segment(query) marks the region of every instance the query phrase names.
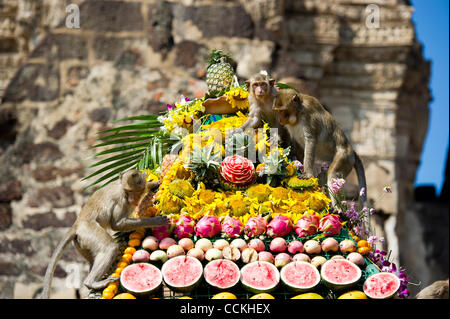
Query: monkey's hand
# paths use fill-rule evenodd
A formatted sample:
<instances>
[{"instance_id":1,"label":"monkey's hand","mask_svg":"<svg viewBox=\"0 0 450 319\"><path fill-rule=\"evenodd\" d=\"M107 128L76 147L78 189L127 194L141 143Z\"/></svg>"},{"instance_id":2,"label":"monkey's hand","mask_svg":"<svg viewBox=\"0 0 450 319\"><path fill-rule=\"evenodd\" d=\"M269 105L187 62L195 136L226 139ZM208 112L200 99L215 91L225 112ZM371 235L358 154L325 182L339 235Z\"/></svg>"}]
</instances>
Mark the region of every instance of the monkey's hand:
<instances>
[{"instance_id":1,"label":"monkey's hand","mask_svg":"<svg viewBox=\"0 0 450 319\"><path fill-rule=\"evenodd\" d=\"M167 216L156 216L151 218L152 222L152 226L162 226L167 225L169 224L169 220Z\"/></svg>"}]
</instances>

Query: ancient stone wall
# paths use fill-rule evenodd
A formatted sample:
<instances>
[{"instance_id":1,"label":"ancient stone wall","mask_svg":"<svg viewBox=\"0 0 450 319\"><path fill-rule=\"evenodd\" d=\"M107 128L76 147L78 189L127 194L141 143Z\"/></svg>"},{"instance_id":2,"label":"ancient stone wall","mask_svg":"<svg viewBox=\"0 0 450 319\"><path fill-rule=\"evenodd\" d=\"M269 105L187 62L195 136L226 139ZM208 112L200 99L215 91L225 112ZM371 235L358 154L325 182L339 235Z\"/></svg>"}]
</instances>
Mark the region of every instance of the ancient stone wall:
<instances>
[{"instance_id":1,"label":"ancient stone wall","mask_svg":"<svg viewBox=\"0 0 450 319\"><path fill-rule=\"evenodd\" d=\"M45 1L31 10L36 18L28 29L35 36L22 38L0 27L0 80L2 103L0 107L0 224L0 297L33 297L40 287L47 263L61 236L71 224L92 190L82 190L88 183L80 180L89 173L84 169L92 163L90 146L94 143L98 130L110 127L114 119L162 111L166 104L178 100L180 95L200 97L205 93L205 59L211 48L221 48L236 58L238 78L244 79L264 68L276 78L296 85L318 97L334 114L363 159L366 169L369 199L374 200L380 196L385 185L390 185L394 192L375 205L380 214L375 218L377 235L387 237L389 246L398 257L398 237L394 227L398 216L407 217L407 205L413 201L413 184L427 128L429 93L429 62L424 60L411 18L412 8L406 0L373 1L355 0L255 0L225 1L171 0L98 0L94 1ZM76 265L82 270L81 279L85 277L87 265L71 246L57 268L54 282L55 296L75 297ZM9 19L11 25L18 24L19 1L9 0L0 7L0 26ZM80 29L70 29L65 26L65 6L69 3L80 3ZM368 4L376 4L380 11L379 27L367 24ZM348 192L357 192L353 175L349 180ZM24 39L29 45L18 45Z\"/></svg>"}]
</instances>

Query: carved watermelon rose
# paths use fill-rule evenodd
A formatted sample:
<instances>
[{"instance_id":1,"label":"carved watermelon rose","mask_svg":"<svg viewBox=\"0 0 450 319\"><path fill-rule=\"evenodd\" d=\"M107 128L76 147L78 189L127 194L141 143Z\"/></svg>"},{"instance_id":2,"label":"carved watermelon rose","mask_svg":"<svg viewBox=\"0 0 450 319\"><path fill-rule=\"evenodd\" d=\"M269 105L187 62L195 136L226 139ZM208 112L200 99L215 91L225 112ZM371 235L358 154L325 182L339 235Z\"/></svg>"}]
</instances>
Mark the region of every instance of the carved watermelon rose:
<instances>
[{"instance_id":1,"label":"carved watermelon rose","mask_svg":"<svg viewBox=\"0 0 450 319\"><path fill-rule=\"evenodd\" d=\"M219 171L220 180L223 187L229 189L244 189L253 183L256 177L254 165L253 165L252 161L238 155L226 157L222 162Z\"/></svg>"}]
</instances>

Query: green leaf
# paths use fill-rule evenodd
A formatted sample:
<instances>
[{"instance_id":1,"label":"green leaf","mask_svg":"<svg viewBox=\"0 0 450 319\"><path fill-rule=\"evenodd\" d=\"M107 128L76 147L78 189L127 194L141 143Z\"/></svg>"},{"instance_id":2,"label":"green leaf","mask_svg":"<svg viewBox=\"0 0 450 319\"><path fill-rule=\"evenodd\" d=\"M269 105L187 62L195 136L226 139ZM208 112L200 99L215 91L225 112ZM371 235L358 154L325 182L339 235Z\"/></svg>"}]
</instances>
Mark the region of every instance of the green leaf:
<instances>
[{"instance_id":1,"label":"green leaf","mask_svg":"<svg viewBox=\"0 0 450 319\"><path fill-rule=\"evenodd\" d=\"M142 150L135 150L137 151L132 151L125 153L121 154L111 157L105 159L95 163L89 166L88 168L92 168L106 163L120 159L127 157L130 157L134 155L142 153Z\"/></svg>"},{"instance_id":2,"label":"green leaf","mask_svg":"<svg viewBox=\"0 0 450 319\"><path fill-rule=\"evenodd\" d=\"M118 167L119 165L126 164L130 163L130 161L140 158L142 156L135 156L135 157L123 159L124 160L117 161L98 170L88 176L83 178L82 180L85 180L104 172L114 168ZM135 161L136 163L139 161Z\"/></svg>"},{"instance_id":3,"label":"green leaf","mask_svg":"<svg viewBox=\"0 0 450 319\"><path fill-rule=\"evenodd\" d=\"M104 155L113 153L127 150L132 149L143 148L145 147L150 143L148 142L144 143L139 143L128 145L118 147L110 149L94 154L94 157L97 157L101 155Z\"/></svg>"},{"instance_id":4,"label":"green leaf","mask_svg":"<svg viewBox=\"0 0 450 319\"><path fill-rule=\"evenodd\" d=\"M295 88L287 84L282 83L278 82L277 81L276 85L278 88L283 89L292 89L296 91L298 93L300 92Z\"/></svg>"},{"instance_id":5,"label":"green leaf","mask_svg":"<svg viewBox=\"0 0 450 319\"><path fill-rule=\"evenodd\" d=\"M158 131L151 131L149 132L145 130L140 130L138 131L132 131L118 132L100 137L96 139L96 141L105 140L112 139L110 138L128 137L135 136L139 136L142 138L146 138L156 136L160 134L160 132Z\"/></svg>"},{"instance_id":6,"label":"green leaf","mask_svg":"<svg viewBox=\"0 0 450 319\"><path fill-rule=\"evenodd\" d=\"M129 117L121 119L119 119L113 122L114 123L116 123L131 120L147 120L158 121L157 119L159 115L153 114L149 115L145 115Z\"/></svg>"}]
</instances>

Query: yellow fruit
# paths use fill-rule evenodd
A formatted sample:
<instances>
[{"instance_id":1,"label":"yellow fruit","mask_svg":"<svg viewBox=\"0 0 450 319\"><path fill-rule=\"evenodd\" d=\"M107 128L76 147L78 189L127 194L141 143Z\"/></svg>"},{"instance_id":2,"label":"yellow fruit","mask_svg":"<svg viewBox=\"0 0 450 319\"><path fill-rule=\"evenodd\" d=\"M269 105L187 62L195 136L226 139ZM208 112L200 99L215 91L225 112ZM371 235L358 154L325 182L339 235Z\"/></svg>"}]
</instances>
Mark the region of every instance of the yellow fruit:
<instances>
[{"instance_id":1,"label":"yellow fruit","mask_svg":"<svg viewBox=\"0 0 450 319\"><path fill-rule=\"evenodd\" d=\"M221 292L223 293L219 293L213 296L211 299L237 299L237 298L234 294L227 292Z\"/></svg>"},{"instance_id":2,"label":"yellow fruit","mask_svg":"<svg viewBox=\"0 0 450 319\"><path fill-rule=\"evenodd\" d=\"M292 299L325 299L322 296L316 293L304 293L291 298Z\"/></svg>"},{"instance_id":3,"label":"yellow fruit","mask_svg":"<svg viewBox=\"0 0 450 319\"><path fill-rule=\"evenodd\" d=\"M136 231L132 233L129 236L129 240L131 240L135 239L140 240L144 237L144 233L138 232Z\"/></svg>"},{"instance_id":4,"label":"yellow fruit","mask_svg":"<svg viewBox=\"0 0 450 319\"><path fill-rule=\"evenodd\" d=\"M107 288L105 288L102 293L102 298L105 299L112 299L114 297L115 293L111 290Z\"/></svg>"},{"instance_id":5,"label":"yellow fruit","mask_svg":"<svg viewBox=\"0 0 450 319\"><path fill-rule=\"evenodd\" d=\"M356 291L353 291L347 292L338 297L338 299L368 299L364 292L354 290Z\"/></svg>"},{"instance_id":6,"label":"yellow fruit","mask_svg":"<svg viewBox=\"0 0 450 319\"><path fill-rule=\"evenodd\" d=\"M140 245L141 244L141 240L139 239L130 239L128 242L128 246L132 247L136 247Z\"/></svg>"},{"instance_id":7,"label":"yellow fruit","mask_svg":"<svg viewBox=\"0 0 450 319\"><path fill-rule=\"evenodd\" d=\"M136 251L137 250L133 247L128 247L124 250L124 254L128 254L133 255Z\"/></svg>"},{"instance_id":8,"label":"yellow fruit","mask_svg":"<svg viewBox=\"0 0 450 319\"><path fill-rule=\"evenodd\" d=\"M129 264L130 263L132 259L132 255L128 254L123 254L122 257L121 261L125 261Z\"/></svg>"},{"instance_id":9,"label":"yellow fruit","mask_svg":"<svg viewBox=\"0 0 450 319\"><path fill-rule=\"evenodd\" d=\"M367 241L365 240L360 240L357 242L357 246L360 247L368 247L369 245Z\"/></svg>"},{"instance_id":10,"label":"yellow fruit","mask_svg":"<svg viewBox=\"0 0 450 319\"><path fill-rule=\"evenodd\" d=\"M136 299L136 297L129 293L122 293L118 295L113 298L114 299Z\"/></svg>"},{"instance_id":11,"label":"yellow fruit","mask_svg":"<svg viewBox=\"0 0 450 319\"><path fill-rule=\"evenodd\" d=\"M362 255L368 254L371 250L371 247L359 247L357 251L359 253Z\"/></svg>"},{"instance_id":12,"label":"yellow fruit","mask_svg":"<svg viewBox=\"0 0 450 319\"><path fill-rule=\"evenodd\" d=\"M257 294L249 298L252 299L276 299L273 296L267 293L259 293L261 294Z\"/></svg>"},{"instance_id":13,"label":"yellow fruit","mask_svg":"<svg viewBox=\"0 0 450 319\"><path fill-rule=\"evenodd\" d=\"M114 292L114 294L117 293L119 287L119 283L117 282L111 282L113 283L109 283L107 287L104 289L108 289Z\"/></svg>"},{"instance_id":14,"label":"yellow fruit","mask_svg":"<svg viewBox=\"0 0 450 319\"><path fill-rule=\"evenodd\" d=\"M116 266L118 268L122 268L122 269L126 267L126 265L127 267L129 263L124 261L120 261Z\"/></svg>"},{"instance_id":15,"label":"yellow fruit","mask_svg":"<svg viewBox=\"0 0 450 319\"><path fill-rule=\"evenodd\" d=\"M183 296L181 297L177 298L179 299L193 299L191 297L187 296Z\"/></svg>"},{"instance_id":16,"label":"yellow fruit","mask_svg":"<svg viewBox=\"0 0 450 319\"><path fill-rule=\"evenodd\" d=\"M123 269L124 268L117 267L114 272L115 274L120 275Z\"/></svg>"}]
</instances>

